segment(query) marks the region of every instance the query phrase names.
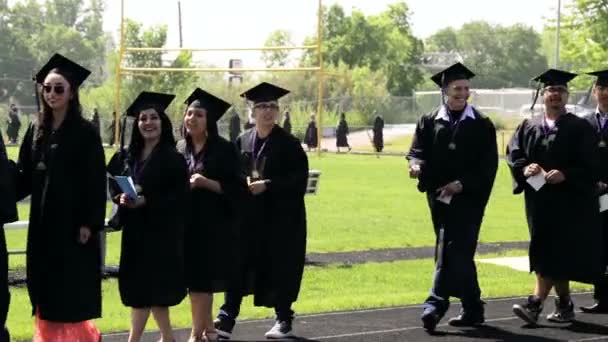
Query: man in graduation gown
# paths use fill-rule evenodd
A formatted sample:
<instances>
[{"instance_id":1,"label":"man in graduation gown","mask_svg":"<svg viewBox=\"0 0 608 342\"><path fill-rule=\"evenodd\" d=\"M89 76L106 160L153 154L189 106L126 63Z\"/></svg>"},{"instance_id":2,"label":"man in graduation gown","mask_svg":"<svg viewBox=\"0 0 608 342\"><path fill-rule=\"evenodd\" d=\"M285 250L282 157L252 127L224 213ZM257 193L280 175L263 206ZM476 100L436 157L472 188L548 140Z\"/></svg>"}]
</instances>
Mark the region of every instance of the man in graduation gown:
<instances>
[{"instance_id":1,"label":"man in graduation gown","mask_svg":"<svg viewBox=\"0 0 608 342\"><path fill-rule=\"evenodd\" d=\"M600 179L597 186L598 195L602 196L608 194L608 93L608 70L604 70L591 73L589 74L598 77L593 88L593 95L598 105L595 113L586 116L585 118L592 126L596 132L598 140L600 172L599 175ZM596 302L590 306L580 308L584 313L608 313L608 211L604 211L600 214L602 227L601 232L603 237L604 261L605 272L603 277L594 284L594 297Z\"/></svg>"},{"instance_id":2,"label":"man in graduation gown","mask_svg":"<svg viewBox=\"0 0 608 342\"><path fill-rule=\"evenodd\" d=\"M2 226L6 223L17 221L17 211L14 184L14 170L9 162L4 144L4 140L0 132L0 342L10 341L9 333L5 326L10 302L10 295L8 287L8 256L4 230Z\"/></svg>"},{"instance_id":3,"label":"man in graduation gown","mask_svg":"<svg viewBox=\"0 0 608 342\"><path fill-rule=\"evenodd\" d=\"M376 151L377 152L382 152L384 145L383 135L384 121L380 115L376 114L374 121L373 128L373 144Z\"/></svg>"},{"instance_id":4,"label":"man in graduation gown","mask_svg":"<svg viewBox=\"0 0 608 342\"><path fill-rule=\"evenodd\" d=\"M248 182L249 193L245 204L247 208L241 231L242 274L245 281L242 291L228 291L215 324L219 335L226 338L230 337L238 315L243 296L250 293L254 293L254 305L274 308L276 315L276 324L264 335L269 338L284 338L293 336L292 324L294 315L291 305L297 300L304 268L306 241L306 215L304 199L308 175L308 160L299 140L287 133L275 123L279 112L278 99L290 92L265 82L241 94L248 100L252 102L256 119L256 126L242 134L237 140L237 146L241 156L242 177Z\"/></svg>"},{"instance_id":5,"label":"man in graduation gown","mask_svg":"<svg viewBox=\"0 0 608 342\"><path fill-rule=\"evenodd\" d=\"M430 295L425 302L422 317L423 327L431 333L449 308L449 298L453 296L462 299L462 309L460 315L450 320L449 324L455 326L475 326L484 323L484 312L474 259L480 227L496 174L498 161L495 129L490 119L468 104L470 79L475 75L462 64L458 63L431 77L447 98L447 102L432 112L421 117L417 125L411 148L407 156L410 166L410 176L418 179L418 189L426 193L437 241L435 275Z\"/></svg>"},{"instance_id":6,"label":"man in graduation gown","mask_svg":"<svg viewBox=\"0 0 608 342\"><path fill-rule=\"evenodd\" d=\"M542 90L545 112L541 115L524 120L515 131L507 148L507 161L512 173L514 194L524 193L526 213L531 238L529 249L530 271L537 273L534 293L523 303L514 305L513 312L528 324L536 324L550 290L554 287L557 294L555 311L547 316L548 320L561 323L571 322L574 318L574 308L570 295L569 280L590 283L596 281L601 274L601 263L602 253L597 192L597 150L598 142L595 133L587 121L567 112L566 107L569 93L567 83L577 75L564 71L551 69L534 79L539 82L537 94Z\"/></svg>"},{"instance_id":7,"label":"man in graduation gown","mask_svg":"<svg viewBox=\"0 0 608 342\"><path fill-rule=\"evenodd\" d=\"M229 129L229 133L230 141L234 143L241 132L240 123L240 118L238 114L235 110L233 110L232 115L230 119Z\"/></svg>"},{"instance_id":8,"label":"man in graduation gown","mask_svg":"<svg viewBox=\"0 0 608 342\"><path fill-rule=\"evenodd\" d=\"M292 126L290 116L290 112L285 110L284 115L282 126L285 131L290 134L292 133Z\"/></svg>"}]
</instances>

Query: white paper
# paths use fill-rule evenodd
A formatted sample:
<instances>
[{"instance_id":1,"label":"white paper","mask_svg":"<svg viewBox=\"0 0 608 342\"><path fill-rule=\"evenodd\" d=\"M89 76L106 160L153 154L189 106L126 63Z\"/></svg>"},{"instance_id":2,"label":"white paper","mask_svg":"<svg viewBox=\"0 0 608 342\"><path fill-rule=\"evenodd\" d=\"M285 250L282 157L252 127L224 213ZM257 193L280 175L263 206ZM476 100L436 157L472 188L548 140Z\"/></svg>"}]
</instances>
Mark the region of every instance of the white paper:
<instances>
[{"instance_id":1,"label":"white paper","mask_svg":"<svg viewBox=\"0 0 608 342\"><path fill-rule=\"evenodd\" d=\"M527 178L527 182L537 191L541 188L546 184L546 182L545 178L546 172L543 171L533 176L531 176Z\"/></svg>"},{"instance_id":2,"label":"white paper","mask_svg":"<svg viewBox=\"0 0 608 342\"><path fill-rule=\"evenodd\" d=\"M439 201L448 205L450 204L453 196L451 195L444 194L443 196L439 195L436 199Z\"/></svg>"},{"instance_id":3,"label":"white paper","mask_svg":"<svg viewBox=\"0 0 608 342\"><path fill-rule=\"evenodd\" d=\"M599 197L600 212L603 212L608 210L608 194L605 194Z\"/></svg>"}]
</instances>

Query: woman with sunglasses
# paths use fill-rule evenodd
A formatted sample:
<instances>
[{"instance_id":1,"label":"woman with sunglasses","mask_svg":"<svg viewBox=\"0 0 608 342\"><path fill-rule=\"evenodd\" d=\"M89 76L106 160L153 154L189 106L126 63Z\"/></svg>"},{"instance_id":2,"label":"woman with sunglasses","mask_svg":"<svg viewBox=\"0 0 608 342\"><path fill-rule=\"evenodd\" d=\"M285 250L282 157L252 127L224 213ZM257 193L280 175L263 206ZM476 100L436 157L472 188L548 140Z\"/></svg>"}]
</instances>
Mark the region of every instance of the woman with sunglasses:
<instances>
[{"instance_id":1,"label":"woman with sunglasses","mask_svg":"<svg viewBox=\"0 0 608 342\"><path fill-rule=\"evenodd\" d=\"M187 107L183 122L183 140L178 142L177 149L184 157L188 165L190 186L190 207L189 223L186 230L186 280L192 306L192 332L189 342L198 342L206 340L216 340L218 336L213 325L212 314L213 293L228 291L228 286L235 286L236 246L237 199L246 192L245 183L240 180L239 158L235 146L218 134L217 122L230 106L230 104L198 88L186 100Z\"/></svg>"},{"instance_id":2,"label":"woman with sunglasses","mask_svg":"<svg viewBox=\"0 0 608 342\"><path fill-rule=\"evenodd\" d=\"M127 110L127 115L136 118L128 148L117 152L109 162L108 171L112 176L129 176L132 180L137 194L127 195L129 191L122 191L116 182L110 181L110 191L113 199L119 206L120 223L123 227L118 281L121 300L125 306L131 307L131 328L128 342L135 342L141 339L151 312L160 330L162 342L175 341L169 315L169 307L178 305L185 296L183 247L184 241L184 223L187 192L188 188L186 166L183 158L176 152L172 126L165 110L176 96L168 94L142 92Z\"/></svg>"},{"instance_id":3,"label":"woman with sunglasses","mask_svg":"<svg viewBox=\"0 0 608 342\"><path fill-rule=\"evenodd\" d=\"M36 81L42 85L42 109L37 119L28 129L19 152L18 197L22 199L31 194L31 201L27 245L27 285L32 308L32 314L36 314L36 330L33 341L99 341L99 332L90 320L101 316L101 264L99 234L104 225L106 201L106 178L103 148L99 137L90 122L82 117L82 111L79 101L79 87L91 72L59 54L55 54L36 76Z\"/></svg>"}]
</instances>

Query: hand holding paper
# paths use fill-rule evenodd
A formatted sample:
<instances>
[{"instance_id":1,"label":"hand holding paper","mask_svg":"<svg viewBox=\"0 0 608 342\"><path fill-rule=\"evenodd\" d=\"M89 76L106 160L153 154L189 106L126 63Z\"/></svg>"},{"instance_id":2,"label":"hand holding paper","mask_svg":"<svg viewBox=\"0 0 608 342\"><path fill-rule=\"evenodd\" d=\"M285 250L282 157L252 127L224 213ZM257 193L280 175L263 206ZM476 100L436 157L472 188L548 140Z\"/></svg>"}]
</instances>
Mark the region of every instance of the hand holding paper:
<instances>
[{"instance_id":1,"label":"hand holding paper","mask_svg":"<svg viewBox=\"0 0 608 342\"><path fill-rule=\"evenodd\" d=\"M537 191L541 189L546 183L545 177L546 173L543 169L542 171L531 176L526 179L527 183L531 185L534 190Z\"/></svg>"}]
</instances>

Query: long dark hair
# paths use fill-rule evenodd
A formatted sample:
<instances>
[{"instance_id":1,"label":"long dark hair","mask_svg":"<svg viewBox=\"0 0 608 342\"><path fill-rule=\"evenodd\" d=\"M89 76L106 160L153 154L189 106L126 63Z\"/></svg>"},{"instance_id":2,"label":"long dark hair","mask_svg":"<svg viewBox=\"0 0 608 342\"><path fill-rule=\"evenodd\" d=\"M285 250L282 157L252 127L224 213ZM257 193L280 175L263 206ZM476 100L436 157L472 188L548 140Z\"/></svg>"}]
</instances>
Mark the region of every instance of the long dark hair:
<instances>
[{"instance_id":1,"label":"long dark hair","mask_svg":"<svg viewBox=\"0 0 608 342\"><path fill-rule=\"evenodd\" d=\"M42 141L48 137L52 129L53 121L53 110L44 99L44 94L42 90L39 95L42 105L42 111L38 114L37 127L37 133L35 137L35 146L39 147ZM69 101L65 120L70 120L77 117L82 117L82 108L79 99L79 87L74 84L72 75L70 73L58 68L54 68L48 74L54 73L62 76L66 80L70 87L72 97ZM66 94L68 97L70 94Z\"/></svg>"},{"instance_id":2,"label":"long dark hair","mask_svg":"<svg viewBox=\"0 0 608 342\"><path fill-rule=\"evenodd\" d=\"M210 120L211 117L215 117L210 111L205 108L200 109L205 109L206 113L206 121L207 141L209 142L215 140L219 135L219 131L217 123L217 120ZM190 107L185 110L182 121L181 130L181 134L185 141L186 141L187 147L190 151L193 151L192 141L191 137L188 133L184 123L187 112ZM200 108L199 106L195 108Z\"/></svg>"},{"instance_id":3,"label":"long dark hair","mask_svg":"<svg viewBox=\"0 0 608 342\"><path fill-rule=\"evenodd\" d=\"M172 124L168 116L164 111L164 110L153 104L152 105L141 107L134 123L135 127L133 127L132 132L131 141L129 147L129 160L135 161L139 159L143 150L145 143L138 126L138 122L142 112L147 109L154 109L158 114L161 121L161 134L158 146L165 145L169 145L175 148L175 141Z\"/></svg>"}]
</instances>

